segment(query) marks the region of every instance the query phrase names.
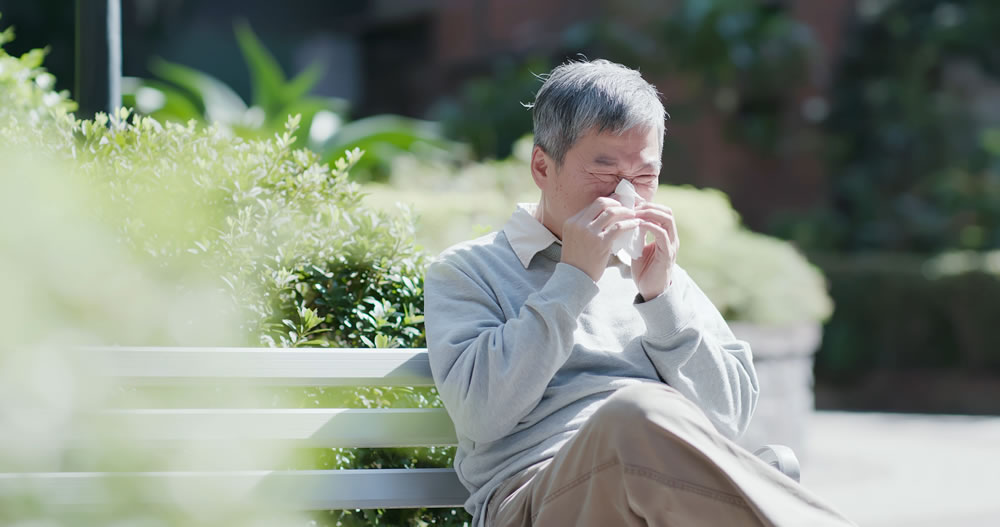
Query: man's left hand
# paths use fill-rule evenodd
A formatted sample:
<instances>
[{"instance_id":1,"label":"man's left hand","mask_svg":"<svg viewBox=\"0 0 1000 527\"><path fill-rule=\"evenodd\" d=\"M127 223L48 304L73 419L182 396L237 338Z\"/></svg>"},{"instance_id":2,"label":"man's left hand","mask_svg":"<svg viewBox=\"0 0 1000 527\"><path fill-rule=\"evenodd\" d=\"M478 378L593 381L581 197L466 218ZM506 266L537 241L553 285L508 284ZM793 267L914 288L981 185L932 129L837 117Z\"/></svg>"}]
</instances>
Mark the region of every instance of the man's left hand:
<instances>
[{"instance_id":1,"label":"man's left hand","mask_svg":"<svg viewBox=\"0 0 1000 527\"><path fill-rule=\"evenodd\" d=\"M636 217L642 220L639 229L644 240L647 232L653 234L653 241L645 246L641 257L632 261L633 279L637 285L640 295L645 302L662 294L670 284L672 272L679 248L679 240L672 210L664 205L644 201L635 205Z\"/></svg>"}]
</instances>

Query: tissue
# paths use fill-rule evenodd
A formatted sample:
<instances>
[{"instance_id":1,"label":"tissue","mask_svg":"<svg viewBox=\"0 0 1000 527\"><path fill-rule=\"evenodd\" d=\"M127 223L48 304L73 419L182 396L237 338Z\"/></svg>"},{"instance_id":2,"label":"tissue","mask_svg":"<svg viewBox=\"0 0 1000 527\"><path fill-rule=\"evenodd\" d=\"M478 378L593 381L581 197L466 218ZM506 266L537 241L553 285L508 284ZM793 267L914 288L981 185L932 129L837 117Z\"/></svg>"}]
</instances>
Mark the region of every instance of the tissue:
<instances>
[{"instance_id":1,"label":"tissue","mask_svg":"<svg viewBox=\"0 0 1000 527\"><path fill-rule=\"evenodd\" d=\"M636 259L642 256L644 241L640 234L638 226L624 231L617 237L612 246L612 254L624 250L631 258ZM630 209L634 209L637 196L634 186L627 179L622 179L615 190L621 205Z\"/></svg>"}]
</instances>

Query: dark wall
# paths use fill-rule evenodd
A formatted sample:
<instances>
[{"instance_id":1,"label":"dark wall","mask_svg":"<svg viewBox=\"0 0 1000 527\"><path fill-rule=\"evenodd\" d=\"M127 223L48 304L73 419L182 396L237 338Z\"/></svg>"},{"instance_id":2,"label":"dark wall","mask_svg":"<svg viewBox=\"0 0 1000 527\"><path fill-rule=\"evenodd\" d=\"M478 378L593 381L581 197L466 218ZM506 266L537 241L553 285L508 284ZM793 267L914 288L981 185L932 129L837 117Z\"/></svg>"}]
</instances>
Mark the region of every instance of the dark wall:
<instances>
[{"instance_id":1,"label":"dark wall","mask_svg":"<svg viewBox=\"0 0 1000 527\"><path fill-rule=\"evenodd\" d=\"M326 75L317 88L317 93L348 98L358 107L401 112L407 106L367 100L364 73L393 65L418 65L418 55L428 52L430 33L424 24L402 24L402 33L393 33L393 26L381 27L372 2L364 0L287 0L281 3L270 0L122 0L123 44L123 75L150 77L149 63L155 56L208 72L232 87L246 99L251 98L249 75L236 42L233 29L237 21L246 20L290 76L317 60L328 65ZM50 47L45 66L57 77L57 88L72 91L74 83L75 0L0 0L0 27L15 26L16 40L4 48L14 56L35 48ZM400 101L399 91L394 89L389 95ZM367 61L380 61L378 65L366 66Z\"/></svg>"},{"instance_id":2,"label":"dark wall","mask_svg":"<svg viewBox=\"0 0 1000 527\"><path fill-rule=\"evenodd\" d=\"M3 47L10 55L18 56L29 50L48 46L50 50L45 66L57 77L57 88L62 89L71 89L73 84L75 0L0 0L0 27L5 28L14 26L16 37L14 41Z\"/></svg>"}]
</instances>

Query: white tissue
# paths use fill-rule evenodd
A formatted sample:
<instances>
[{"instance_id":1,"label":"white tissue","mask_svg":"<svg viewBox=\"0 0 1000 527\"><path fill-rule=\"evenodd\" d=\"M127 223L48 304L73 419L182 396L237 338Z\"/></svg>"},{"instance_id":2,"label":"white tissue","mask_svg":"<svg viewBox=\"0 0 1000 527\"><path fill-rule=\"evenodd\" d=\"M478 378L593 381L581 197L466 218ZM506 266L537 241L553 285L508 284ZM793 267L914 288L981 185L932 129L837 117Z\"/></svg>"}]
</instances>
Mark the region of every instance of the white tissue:
<instances>
[{"instance_id":1,"label":"white tissue","mask_svg":"<svg viewBox=\"0 0 1000 527\"><path fill-rule=\"evenodd\" d=\"M621 233L614 242L612 246L612 253L616 253L624 249L631 258L636 259L642 256L644 241L640 235L640 231L638 227L634 227ZM615 190L621 204L630 209L634 209L637 196L634 186L627 179L622 179Z\"/></svg>"}]
</instances>

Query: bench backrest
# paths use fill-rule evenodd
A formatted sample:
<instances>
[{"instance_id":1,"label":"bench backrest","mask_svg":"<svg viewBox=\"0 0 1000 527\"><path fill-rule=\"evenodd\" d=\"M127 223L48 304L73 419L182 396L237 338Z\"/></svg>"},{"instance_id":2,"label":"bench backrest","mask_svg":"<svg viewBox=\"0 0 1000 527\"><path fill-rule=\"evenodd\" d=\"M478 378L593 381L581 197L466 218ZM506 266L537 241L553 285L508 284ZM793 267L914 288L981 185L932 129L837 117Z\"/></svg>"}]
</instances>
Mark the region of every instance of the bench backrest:
<instances>
[{"instance_id":1,"label":"bench backrest","mask_svg":"<svg viewBox=\"0 0 1000 527\"><path fill-rule=\"evenodd\" d=\"M444 409L243 409L200 407L179 409L134 408L103 410L71 431L70 441L80 444L108 441L130 444L174 441L238 446L247 442L276 443L293 447L395 447L453 445L457 441L452 423ZM47 496L49 501L64 505L95 505L103 499L100 489L111 479L132 478L166 491L173 487L223 486L234 499L265 500L301 510L380 508L459 507L469 495L451 468L427 469L299 470L200 470L180 472L114 473L84 472L0 474L0 496L31 488ZM80 350L92 354L98 371L112 382L134 386L217 386L229 384L250 387L301 386L433 386L426 349L391 350L354 349L314 350L227 348L147 348L123 347Z\"/></svg>"}]
</instances>

